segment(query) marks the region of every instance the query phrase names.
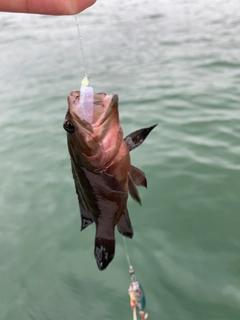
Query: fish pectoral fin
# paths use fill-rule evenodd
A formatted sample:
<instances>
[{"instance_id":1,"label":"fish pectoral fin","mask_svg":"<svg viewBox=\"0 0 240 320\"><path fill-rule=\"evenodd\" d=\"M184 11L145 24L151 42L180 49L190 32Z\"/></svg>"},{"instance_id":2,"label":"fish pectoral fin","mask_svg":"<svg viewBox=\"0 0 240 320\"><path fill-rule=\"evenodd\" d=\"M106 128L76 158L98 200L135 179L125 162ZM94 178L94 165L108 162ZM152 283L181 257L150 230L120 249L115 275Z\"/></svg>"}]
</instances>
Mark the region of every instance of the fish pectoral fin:
<instances>
[{"instance_id":1,"label":"fish pectoral fin","mask_svg":"<svg viewBox=\"0 0 240 320\"><path fill-rule=\"evenodd\" d=\"M126 237L131 238L132 238L134 233L133 230L129 216L129 214L127 208L126 208L120 218L119 222L118 222L117 226L119 233Z\"/></svg>"},{"instance_id":2,"label":"fish pectoral fin","mask_svg":"<svg viewBox=\"0 0 240 320\"><path fill-rule=\"evenodd\" d=\"M76 173L75 166L72 160L71 161L72 171L73 177L75 184L75 188L78 199L79 206L81 219L81 231L94 222L94 221L88 209L83 196L80 185L79 186L78 178Z\"/></svg>"},{"instance_id":3,"label":"fish pectoral fin","mask_svg":"<svg viewBox=\"0 0 240 320\"><path fill-rule=\"evenodd\" d=\"M129 192L133 199L139 203L141 206L141 199L140 199L138 191L135 185L131 175L132 174L128 173L128 184Z\"/></svg>"},{"instance_id":4,"label":"fish pectoral fin","mask_svg":"<svg viewBox=\"0 0 240 320\"><path fill-rule=\"evenodd\" d=\"M130 151L136 148L142 144L148 135L157 125L158 124L156 124L149 127L140 129L136 131L133 132L124 138L124 140L127 145L129 151Z\"/></svg>"},{"instance_id":5,"label":"fish pectoral fin","mask_svg":"<svg viewBox=\"0 0 240 320\"><path fill-rule=\"evenodd\" d=\"M138 186L142 186L147 187L147 180L143 171L142 171L136 167L132 165L131 164L129 172L135 184L136 185Z\"/></svg>"},{"instance_id":6,"label":"fish pectoral fin","mask_svg":"<svg viewBox=\"0 0 240 320\"><path fill-rule=\"evenodd\" d=\"M100 173L99 173L103 179L105 186L111 191L116 192L122 194L126 194L126 191L124 191L121 185L117 179L112 175L107 173L108 172L102 172Z\"/></svg>"}]
</instances>

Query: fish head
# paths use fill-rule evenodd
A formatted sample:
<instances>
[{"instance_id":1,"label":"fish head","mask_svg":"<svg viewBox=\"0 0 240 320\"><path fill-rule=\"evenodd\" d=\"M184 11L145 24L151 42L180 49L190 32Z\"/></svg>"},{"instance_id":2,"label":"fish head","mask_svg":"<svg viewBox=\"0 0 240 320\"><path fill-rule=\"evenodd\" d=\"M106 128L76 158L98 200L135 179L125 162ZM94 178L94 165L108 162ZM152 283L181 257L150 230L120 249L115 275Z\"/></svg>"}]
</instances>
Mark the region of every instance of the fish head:
<instances>
[{"instance_id":1,"label":"fish head","mask_svg":"<svg viewBox=\"0 0 240 320\"><path fill-rule=\"evenodd\" d=\"M109 162L114 157L118 150L120 139L122 142L122 130L119 123L118 106L118 95L114 94L110 95L103 93L98 93L94 94L93 112L92 121L88 122L81 117L80 113L80 91L73 91L68 98L68 109L63 126L67 133L69 151L72 158L78 163L80 162L85 167L90 169L97 168Z\"/></svg>"}]
</instances>

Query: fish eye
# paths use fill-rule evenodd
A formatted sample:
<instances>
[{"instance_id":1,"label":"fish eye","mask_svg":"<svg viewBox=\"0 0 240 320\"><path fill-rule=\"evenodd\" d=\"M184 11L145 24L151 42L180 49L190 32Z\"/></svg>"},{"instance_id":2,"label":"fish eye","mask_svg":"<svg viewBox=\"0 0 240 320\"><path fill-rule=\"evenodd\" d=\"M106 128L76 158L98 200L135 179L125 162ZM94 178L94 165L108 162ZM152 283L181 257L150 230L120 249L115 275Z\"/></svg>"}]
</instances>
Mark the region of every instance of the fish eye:
<instances>
[{"instance_id":1,"label":"fish eye","mask_svg":"<svg viewBox=\"0 0 240 320\"><path fill-rule=\"evenodd\" d=\"M67 120L68 121L65 121L63 126L66 131L70 133L72 133L76 130L75 129L71 122Z\"/></svg>"}]
</instances>

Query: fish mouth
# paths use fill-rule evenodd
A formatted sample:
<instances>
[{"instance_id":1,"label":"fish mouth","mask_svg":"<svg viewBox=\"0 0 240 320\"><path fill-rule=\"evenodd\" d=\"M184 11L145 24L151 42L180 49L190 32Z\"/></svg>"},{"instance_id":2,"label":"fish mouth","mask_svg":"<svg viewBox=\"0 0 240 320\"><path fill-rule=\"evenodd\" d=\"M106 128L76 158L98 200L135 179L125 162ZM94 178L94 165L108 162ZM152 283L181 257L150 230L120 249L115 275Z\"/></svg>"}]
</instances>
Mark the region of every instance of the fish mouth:
<instances>
[{"instance_id":1,"label":"fish mouth","mask_svg":"<svg viewBox=\"0 0 240 320\"><path fill-rule=\"evenodd\" d=\"M118 105L118 95L116 94L108 95L105 93L95 93L94 95L94 99L91 112L92 112L92 117L91 121L86 121L82 116L80 113L80 91L72 91L68 97L68 101L69 111L70 113L81 125L86 126L90 124L92 126L98 126L102 124L110 115L114 109L114 107Z\"/></svg>"}]
</instances>

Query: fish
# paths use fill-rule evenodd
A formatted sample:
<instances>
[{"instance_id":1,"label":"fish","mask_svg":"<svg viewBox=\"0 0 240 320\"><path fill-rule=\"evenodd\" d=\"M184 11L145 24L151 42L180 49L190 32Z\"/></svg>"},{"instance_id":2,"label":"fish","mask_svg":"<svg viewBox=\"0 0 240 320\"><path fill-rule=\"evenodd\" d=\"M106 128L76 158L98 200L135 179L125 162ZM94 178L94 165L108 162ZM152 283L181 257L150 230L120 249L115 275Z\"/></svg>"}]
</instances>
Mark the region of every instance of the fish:
<instances>
[{"instance_id":1,"label":"fish","mask_svg":"<svg viewBox=\"0 0 240 320\"><path fill-rule=\"evenodd\" d=\"M114 258L115 252L115 226L117 226L119 233L126 237L132 238L134 234L127 207L128 194L141 205L140 197L136 186L142 186L147 187L147 181L144 173L139 169L131 164L130 157L130 152L139 146L156 126L156 124L149 127L138 130L130 134L124 138L122 129L119 121L118 100L118 94L107 95L106 93L94 93L93 116L91 123L86 121L80 117L79 109L80 91L72 91L68 97L68 108L63 126L67 134L67 143L70 156L71 168L80 210L81 224L82 231L94 222L96 226L96 230L94 248L94 255L99 270L104 270Z\"/></svg>"}]
</instances>

